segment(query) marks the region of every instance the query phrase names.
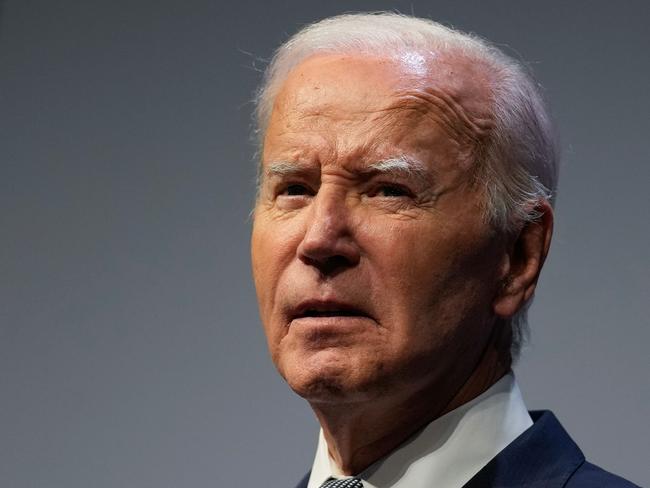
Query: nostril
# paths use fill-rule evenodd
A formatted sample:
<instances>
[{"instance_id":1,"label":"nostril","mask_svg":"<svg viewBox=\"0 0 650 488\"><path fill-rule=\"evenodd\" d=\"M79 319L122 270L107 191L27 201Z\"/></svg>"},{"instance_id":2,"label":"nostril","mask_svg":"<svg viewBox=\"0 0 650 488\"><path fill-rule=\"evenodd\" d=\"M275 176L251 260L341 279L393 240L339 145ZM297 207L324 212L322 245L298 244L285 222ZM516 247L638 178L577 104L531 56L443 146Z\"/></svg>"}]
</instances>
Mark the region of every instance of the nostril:
<instances>
[{"instance_id":1,"label":"nostril","mask_svg":"<svg viewBox=\"0 0 650 488\"><path fill-rule=\"evenodd\" d=\"M324 275L331 275L348 268L352 267L357 263L344 255L335 255L319 258L302 256L302 259L304 263L316 268Z\"/></svg>"},{"instance_id":2,"label":"nostril","mask_svg":"<svg viewBox=\"0 0 650 488\"><path fill-rule=\"evenodd\" d=\"M331 274L338 269L346 268L352 266L353 264L350 259L344 256L340 255L336 255L325 259L321 267L324 274Z\"/></svg>"}]
</instances>

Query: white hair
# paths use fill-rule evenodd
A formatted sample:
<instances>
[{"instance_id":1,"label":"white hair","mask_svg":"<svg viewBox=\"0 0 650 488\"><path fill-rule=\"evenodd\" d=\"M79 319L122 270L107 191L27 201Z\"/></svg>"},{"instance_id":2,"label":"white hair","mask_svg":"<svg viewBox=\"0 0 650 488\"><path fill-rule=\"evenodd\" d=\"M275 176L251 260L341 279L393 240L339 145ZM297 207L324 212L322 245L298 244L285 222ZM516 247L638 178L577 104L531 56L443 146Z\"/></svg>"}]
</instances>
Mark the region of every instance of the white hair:
<instances>
[{"instance_id":1,"label":"white hair","mask_svg":"<svg viewBox=\"0 0 650 488\"><path fill-rule=\"evenodd\" d=\"M265 73L265 77L257 96L257 124L260 141L263 140L276 96L291 70L307 58L315 54L340 53L359 53L384 57L401 56L405 54L425 55L431 53L459 56L478 65L487 76L493 126L485 140L476 148L477 180L483 187L485 196L485 218L498 230L510 233L518 233L524 224L540 217L538 211L540 201L552 202L557 183L558 154L556 137L539 86L524 66L481 38L455 30L430 20L386 12L339 15L304 27L277 50ZM526 317L526 305L509 321L512 329L512 357L517 357L527 332Z\"/></svg>"}]
</instances>

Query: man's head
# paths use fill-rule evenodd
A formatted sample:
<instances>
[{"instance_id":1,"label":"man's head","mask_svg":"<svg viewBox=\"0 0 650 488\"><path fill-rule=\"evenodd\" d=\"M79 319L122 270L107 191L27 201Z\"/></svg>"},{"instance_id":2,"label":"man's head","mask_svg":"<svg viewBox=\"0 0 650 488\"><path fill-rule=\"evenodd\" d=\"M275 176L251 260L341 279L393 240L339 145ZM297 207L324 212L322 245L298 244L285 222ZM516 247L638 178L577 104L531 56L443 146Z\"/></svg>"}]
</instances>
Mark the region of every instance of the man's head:
<instances>
[{"instance_id":1,"label":"man's head","mask_svg":"<svg viewBox=\"0 0 650 488\"><path fill-rule=\"evenodd\" d=\"M261 314L273 360L293 389L313 402L326 402L331 399L368 400L388 392L408 395L437 384L449 389L462 385L493 348L507 364L513 336L509 325L530 299L550 241L552 219L549 199L556 180L555 148L546 114L534 84L515 63L485 43L424 20L384 14L344 16L325 20L302 31L280 49L270 67L260 96L258 113L262 144L259 188L252 242L253 267Z\"/></svg>"}]
</instances>

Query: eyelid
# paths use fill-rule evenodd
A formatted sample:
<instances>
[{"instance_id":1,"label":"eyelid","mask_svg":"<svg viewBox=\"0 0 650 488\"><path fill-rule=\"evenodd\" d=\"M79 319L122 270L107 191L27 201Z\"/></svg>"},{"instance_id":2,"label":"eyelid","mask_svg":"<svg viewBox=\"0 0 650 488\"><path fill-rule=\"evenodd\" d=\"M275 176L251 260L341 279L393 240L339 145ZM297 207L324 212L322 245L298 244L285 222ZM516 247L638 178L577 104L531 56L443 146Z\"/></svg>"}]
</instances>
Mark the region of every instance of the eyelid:
<instances>
[{"instance_id":1,"label":"eyelid","mask_svg":"<svg viewBox=\"0 0 650 488\"><path fill-rule=\"evenodd\" d=\"M410 185L399 181L391 180L380 180L373 182L368 193L371 195L377 194L382 188L387 187L392 187L400 190L404 192L406 197L413 197L416 195L416 191L413 190Z\"/></svg>"},{"instance_id":2,"label":"eyelid","mask_svg":"<svg viewBox=\"0 0 650 488\"><path fill-rule=\"evenodd\" d=\"M299 179L285 179L277 182L274 186L273 193L275 197L284 196L292 197L297 196L306 196L304 195L283 195L290 187L295 186L299 186L305 188L305 194L311 196L315 194L316 192L311 185L303 180Z\"/></svg>"}]
</instances>

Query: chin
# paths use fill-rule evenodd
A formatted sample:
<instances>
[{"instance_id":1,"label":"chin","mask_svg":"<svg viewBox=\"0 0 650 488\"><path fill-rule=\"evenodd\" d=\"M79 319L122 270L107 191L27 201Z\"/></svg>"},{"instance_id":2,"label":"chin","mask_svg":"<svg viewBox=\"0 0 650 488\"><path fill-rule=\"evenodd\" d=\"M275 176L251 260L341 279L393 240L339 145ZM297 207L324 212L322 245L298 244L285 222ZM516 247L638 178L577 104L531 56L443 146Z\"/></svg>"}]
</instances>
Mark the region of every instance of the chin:
<instances>
[{"instance_id":1,"label":"chin","mask_svg":"<svg viewBox=\"0 0 650 488\"><path fill-rule=\"evenodd\" d=\"M311 403L334 403L367 400L375 389L370 378L365 377L364 370L352 361L349 354L329 351L322 351L301 360L291 361L279 368L282 375L294 392Z\"/></svg>"},{"instance_id":2,"label":"chin","mask_svg":"<svg viewBox=\"0 0 650 488\"><path fill-rule=\"evenodd\" d=\"M311 403L333 403L340 402L344 400L349 400L352 394L347 386L336 378L326 377L321 377L309 382L289 382L289 385L295 393Z\"/></svg>"}]
</instances>

